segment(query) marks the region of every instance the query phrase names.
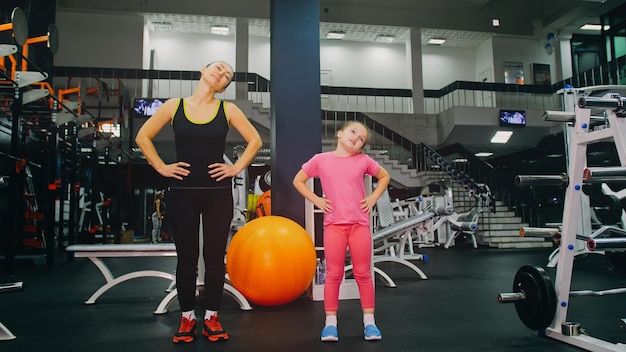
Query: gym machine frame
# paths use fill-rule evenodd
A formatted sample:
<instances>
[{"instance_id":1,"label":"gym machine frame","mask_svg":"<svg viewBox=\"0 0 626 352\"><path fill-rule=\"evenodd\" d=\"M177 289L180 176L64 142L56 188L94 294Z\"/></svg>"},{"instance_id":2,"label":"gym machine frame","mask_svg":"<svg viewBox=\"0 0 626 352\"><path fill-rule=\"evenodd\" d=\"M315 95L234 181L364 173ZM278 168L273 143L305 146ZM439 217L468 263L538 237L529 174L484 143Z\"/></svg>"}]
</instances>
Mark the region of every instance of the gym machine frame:
<instances>
[{"instance_id":1,"label":"gym machine frame","mask_svg":"<svg viewBox=\"0 0 626 352\"><path fill-rule=\"evenodd\" d=\"M13 277L15 262L15 251L14 244L24 227L24 221L23 216L12 216L21 214L20 210L25 202L23 191L26 181L25 176L28 171L28 163L39 167L41 166L24 159L24 153L25 137L23 133L22 118L23 106L35 101L50 96L49 86L42 83L49 75L40 69L36 71L27 71L27 66L30 62L27 57L27 45L47 42L53 54L58 46L58 37L55 24L50 24L47 35L29 38L27 18L24 12L18 7L12 10L10 23L0 24L0 32L10 31L14 42L9 44L0 43L0 88L12 91L11 114L10 112L11 130L10 153L2 155L10 160L9 165L14 162L16 167L9 167L8 187L9 191L7 225L3 228L8 232L5 236L6 254L6 274ZM0 284L0 292L19 291L23 290L23 281L12 282ZM12 340L16 338L0 321L0 340ZM21 57L21 66L19 71L17 56ZM40 85L41 89L35 89L30 85Z\"/></svg>"},{"instance_id":2,"label":"gym machine frame","mask_svg":"<svg viewBox=\"0 0 626 352\"><path fill-rule=\"evenodd\" d=\"M545 330L545 336L591 351L626 351L626 345L602 340L580 332L579 324L566 321L570 296L591 295L598 296L615 293L623 293L625 289L615 289L595 292L591 291L570 291L574 259L577 249L576 242L582 240L578 234L583 216L582 205L582 187L585 177L589 179L589 171L586 167L587 145L594 142L612 140L615 144L620 160L622 177L626 176L626 99L610 91L615 90L624 91L624 86L596 86L577 89L564 89L565 111L575 104L574 112L546 112L546 116L551 114L561 116L564 122L573 123L573 132L569 134L568 153L569 159L564 207L558 261L554 286L542 268L527 265L522 267L516 275L513 289L515 293L498 295L500 303L515 302L520 317L526 325L541 330L545 326L542 322L552 320ZM594 249L610 248L614 250L626 250L625 238L594 239L591 245L587 242L588 250L592 244ZM594 114L600 112L604 114L605 124L594 128L591 123L592 119L592 109ZM614 176L619 168L607 168L606 172ZM594 168L596 175L600 176L603 172L602 168ZM603 91L603 97L594 96Z\"/></svg>"}]
</instances>

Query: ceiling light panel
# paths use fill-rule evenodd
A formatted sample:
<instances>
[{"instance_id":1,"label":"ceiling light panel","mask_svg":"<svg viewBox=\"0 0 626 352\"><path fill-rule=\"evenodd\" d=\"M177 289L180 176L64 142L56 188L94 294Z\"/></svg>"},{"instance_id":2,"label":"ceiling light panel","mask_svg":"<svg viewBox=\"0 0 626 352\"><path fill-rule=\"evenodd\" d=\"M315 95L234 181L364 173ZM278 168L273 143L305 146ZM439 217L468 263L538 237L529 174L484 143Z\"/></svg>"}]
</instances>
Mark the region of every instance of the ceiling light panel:
<instances>
[{"instance_id":1,"label":"ceiling light panel","mask_svg":"<svg viewBox=\"0 0 626 352\"><path fill-rule=\"evenodd\" d=\"M210 34L210 26L219 24L229 26L231 35L236 35L236 19L231 17L166 14L149 13L145 15L146 23L159 22L171 22L173 33L195 33ZM342 31L346 33L343 41L373 42L380 33L384 33L395 36L394 44L405 44L409 38L409 28L403 27L321 22L320 27L320 38L325 38L327 33L331 31ZM493 33L421 28L421 45L426 46L430 38L446 38L445 47L470 48L475 48L492 37ZM270 21L266 19L248 19L249 35L255 37L270 38Z\"/></svg>"},{"instance_id":2,"label":"ceiling light panel","mask_svg":"<svg viewBox=\"0 0 626 352\"><path fill-rule=\"evenodd\" d=\"M230 30L228 26L222 25L213 25L215 26L211 26L211 34L218 35L228 35L230 32Z\"/></svg>"},{"instance_id":3,"label":"ceiling light panel","mask_svg":"<svg viewBox=\"0 0 626 352\"><path fill-rule=\"evenodd\" d=\"M442 38L431 38L428 42L428 44L435 45L441 45L445 43L446 41L446 39Z\"/></svg>"},{"instance_id":4,"label":"ceiling light panel","mask_svg":"<svg viewBox=\"0 0 626 352\"><path fill-rule=\"evenodd\" d=\"M152 22L152 30L156 32L171 32L172 30L172 24L169 22Z\"/></svg>"},{"instance_id":5,"label":"ceiling light panel","mask_svg":"<svg viewBox=\"0 0 626 352\"><path fill-rule=\"evenodd\" d=\"M474 155L477 157L489 157L493 155L493 153L491 152L479 152Z\"/></svg>"},{"instance_id":6,"label":"ceiling light panel","mask_svg":"<svg viewBox=\"0 0 626 352\"><path fill-rule=\"evenodd\" d=\"M345 38L346 34L344 31L329 31L326 35L326 39L335 40L341 40Z\"/></svg>"},{"instance_id":7,"label":"ceiling light panel","mask_svg":"<svg viewBox=\"0 0 626 352\"><path fill-rule=\"evenodd\" d=\"M422 45L425 46L431 38L446 38L446 47L469 48L477 48L479 45L493 37L492 33L464 31L433 29L422 29L421 32Z\"/></svg>"},{"instance_id":8,"label":"ceiling light panel","mask_svg":"<svg viewBox=\"0 0 626 352\"><path fill-rule=\"evenodd\" d=\"M581 26L580 29L584 30L595 31L599 31L602 29L602 25L598 24L585 24ZM608 25L604 25L604 29L605 31L611 28L610 27L609 25Z\"/></svg>"},{"instance_id":9,"label":"ceiling light panel","mask_svg":"<svg viewBox=\"0 0 626 352\"><path fill-rule=\"evenodd\" d=\"M497 131L493 137L492 138L490 142L496 144L504 144L508 142L513 133L512 131Z\"/></svg>"},{"instance_id":10,"label":"ceiling light panel","mask_svg":"<svg viewBox=\"0 0 626 352\"><path fill-rule=\"evenodd\" d=\"M386 34L381 34L376 37L375 42L379 43L383 43L390 44L394 42L395 38L395 36Z\"/></svg>"}]
</instances>

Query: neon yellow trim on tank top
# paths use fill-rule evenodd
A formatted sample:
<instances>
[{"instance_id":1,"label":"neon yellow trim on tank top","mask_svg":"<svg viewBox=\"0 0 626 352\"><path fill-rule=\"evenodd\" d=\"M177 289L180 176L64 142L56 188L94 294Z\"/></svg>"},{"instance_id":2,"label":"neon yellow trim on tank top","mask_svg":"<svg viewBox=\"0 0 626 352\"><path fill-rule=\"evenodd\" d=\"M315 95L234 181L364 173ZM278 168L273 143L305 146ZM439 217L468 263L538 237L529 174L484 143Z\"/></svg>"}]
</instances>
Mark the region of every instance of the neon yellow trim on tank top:
<instances>
[{"instance_id":1,"label":"neon yellow trim on tank top","mask_svg":"<svg viewBox=\"0 0 626 352\"><path fill-rule=\"evenodd\" d=\"M230 119L227 112L226 105L227 102L225 100L223 103L223 107L224 113L228 126L230 126Z\"/></svg>"},{"instance_id":2,"label":"neon yellow trim on tank top","mask_svg":"<svg viewBox=\"0 0 626 352\"><path fill-rule=\"evenodd\" d=\"M201 122L195 121L188 116L186 107L185 100L181 98L183 105L184 114L187 120L194 124L200 125L209 123L214 120L218 113L220 104L218 104L217 108L214 113L212 117L208 120L204 122Z\"/></svg>"}]
</instances>

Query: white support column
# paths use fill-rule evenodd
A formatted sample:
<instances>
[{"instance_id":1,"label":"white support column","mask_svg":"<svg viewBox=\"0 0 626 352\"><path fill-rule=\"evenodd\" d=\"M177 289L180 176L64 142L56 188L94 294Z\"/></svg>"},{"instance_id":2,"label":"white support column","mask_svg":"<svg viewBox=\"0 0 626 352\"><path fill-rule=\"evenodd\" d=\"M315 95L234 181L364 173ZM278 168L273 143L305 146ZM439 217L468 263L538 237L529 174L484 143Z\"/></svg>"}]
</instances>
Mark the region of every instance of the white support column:
<instances>
[{"instance_id":1,"label":"white support column","mask_svg":"<svg viewBox=\"0 0 626 352\"><path fill-rule=\"evenodd\" d=\"M422 64L421 28L410 28L406 48L407 62L409 63L410 81L410 85L412 89L412 93L413 113L420 114L424 113L424 96Z\"/></svg>"},{"instance_id":2,"label":"white support column","mask_svg":"<svg viewBox=\"0 0 626 352\"><path fill-rule=\"evenodd\" d=\"M561 81L565 79L573 76L572 60L571 47L571 41L572 35L567 33L560 33L557 35L558 39L558 50L555 51L556 59L556 76L554 81Z\"/></svg>"},{"instance_id":3,"label":"white support column","mask_svg":"<svg viewBox=\"0 0 626 352\"><path fill-rule=\"evenodd\" d=\"M236 55L235 72L248 73L249 36L249 20L246 18L236 18ZM248 100L248 83L247 80L241 81L235 82L236 100Z\"/></svg>"}]
</instances>

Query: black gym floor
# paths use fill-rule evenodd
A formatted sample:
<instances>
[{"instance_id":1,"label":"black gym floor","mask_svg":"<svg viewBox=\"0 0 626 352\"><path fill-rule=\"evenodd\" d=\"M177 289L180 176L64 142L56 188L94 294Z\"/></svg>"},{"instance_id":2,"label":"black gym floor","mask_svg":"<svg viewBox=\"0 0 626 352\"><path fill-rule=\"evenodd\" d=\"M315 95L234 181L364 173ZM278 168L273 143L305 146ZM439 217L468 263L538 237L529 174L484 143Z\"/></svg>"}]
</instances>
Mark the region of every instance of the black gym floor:
<instances>
[{"instance_id":1,"label":"black gym floor","mask_svg":"<svg viewBox=\"0 0 626 352\"><path fill-rule=\"evenodd\" d=\"M13 341L0 341L0 352L61 351L115 352L136 351L274 351L278 352L365 351L576 351L580 349L538 334L526 328L520 321L512 304L498 304L497 297L498 292L510 292L515 272L523 264L537 264L545 267L551 249L522 249L508 250L484 248L474 249L464 244L448 249L430 248L420 250L429 256L429 263L415 262L428 276L428 280L420 280L415 273L400 265L388 263L380 266L398 283L398 288L386 288L381 281L377 281L376 321L383 334L382 342L368 342L363 340L360 308L358 300L340 300L339 323L340 341L335 343L319 342L319 335L324 321L322 302L314 302L304 296L287 305L275 307L254 306L253 310L241 311L235 300L224 296L221 322L230 335L230 341L212 344L199 335L195 342L182 346L172 344L171 338L179 323L178 303L173 303L168 313L156 316L152 313L164 296L168 284L166 280L155 278L139 278L124 283L105 293L94 306L82 303L105 282L100 273L88 259L77 258L72 262L57 258L60 263L51 268L22 264L15 269L24 281L24 291L4 293L0 296L0 321L18 337ZM618 319L626 316L626 302L621 295L599 297L571 297L568 320L580 323L589 335L614 343L626 341L626 334L618 329ZM602 255L589 255L575 261L572 290L600 290L622 286L626 276L610 271ZM175 258L107 258L107 262L114 274L123 274L132 269L174 271ZM546 269L554 279L555 269Z\"/></svg>"}]
</instances>

